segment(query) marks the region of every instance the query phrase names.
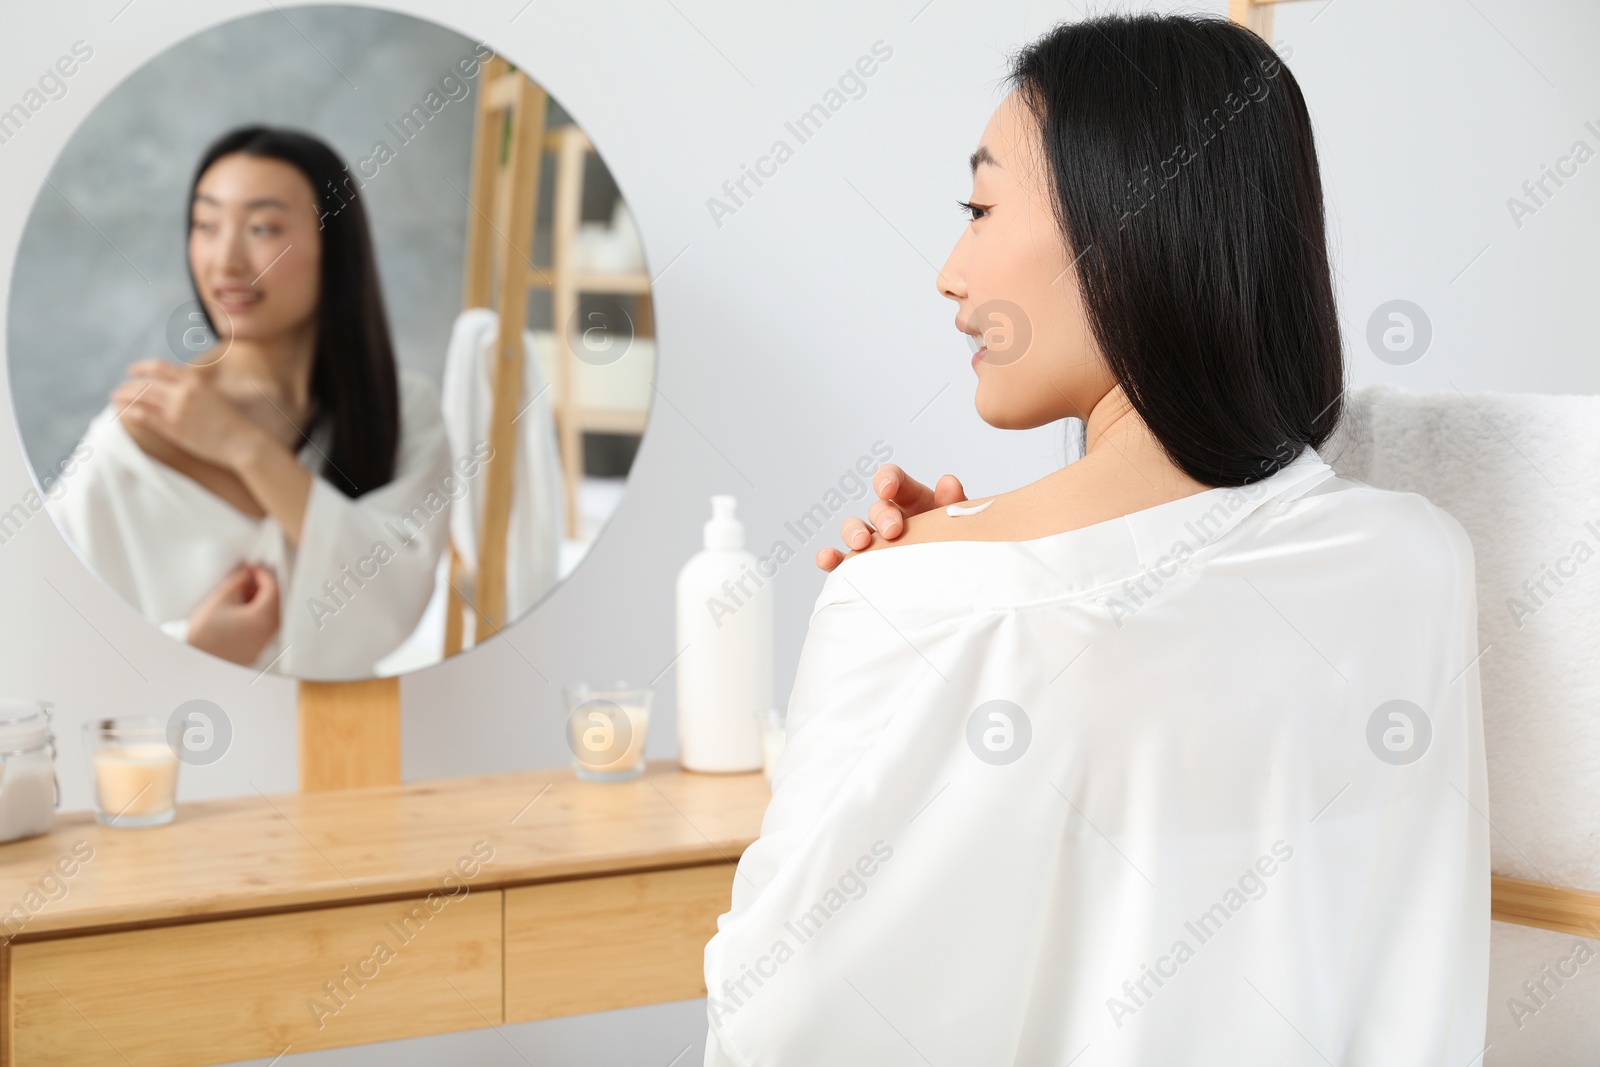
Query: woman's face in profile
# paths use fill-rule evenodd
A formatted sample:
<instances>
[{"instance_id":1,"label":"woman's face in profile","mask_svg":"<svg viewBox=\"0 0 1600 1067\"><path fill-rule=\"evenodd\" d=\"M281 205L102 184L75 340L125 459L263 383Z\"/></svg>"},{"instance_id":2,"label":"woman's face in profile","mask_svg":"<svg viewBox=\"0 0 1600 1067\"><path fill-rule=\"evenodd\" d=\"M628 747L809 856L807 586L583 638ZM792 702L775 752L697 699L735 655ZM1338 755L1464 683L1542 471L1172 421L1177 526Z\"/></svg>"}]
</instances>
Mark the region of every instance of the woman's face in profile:
<instances>
[{"instance_id":1,"label":"woman's face in profile","mask_svg":"<svg viewBox=\"0 0 1600 1067\"><path fill-rule=\"evenodd\" d=\"M1036 120L1013 90L997 108L980 138L970 199L972 217L936 280L942 295L957 301L956 328L981 339L987 347L973 362L978 378L976 405L981 417L995 427L1017 429L1039 426L1071 415L1083 418L1114 384L1087 322L1069 252L1053 209L1053 192Z\"/></svg>"},{"instance_id":2,"label":"woman's face in profile","mask_svg":"<svg viewBox=\"0 0 1600 1067\"><path fill-rule=\"evenodd\" d=\"M314 322L320 283L320 229L316 198L308 180L297 168L283 161L235 153L221 157L207 169L196 186L188 248L190 266L202 300L220 337L231 340L258 341L308 327Z\"/></svg>"}]
</instances>

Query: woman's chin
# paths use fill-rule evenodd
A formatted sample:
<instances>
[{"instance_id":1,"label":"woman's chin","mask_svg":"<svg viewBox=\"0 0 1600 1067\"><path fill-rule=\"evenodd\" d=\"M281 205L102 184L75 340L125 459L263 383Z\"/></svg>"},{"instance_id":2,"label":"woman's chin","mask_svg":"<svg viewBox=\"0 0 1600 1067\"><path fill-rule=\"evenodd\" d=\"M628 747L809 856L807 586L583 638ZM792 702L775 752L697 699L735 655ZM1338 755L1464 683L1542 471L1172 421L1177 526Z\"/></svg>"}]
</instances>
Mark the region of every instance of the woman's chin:
<instances>
[{"instance_id":1,"label":"woman's chin","mask_svg":"<svg viewBox=\"0 0 1600 1067\"><path fill-rule=\"evenodd\" d=\"M220 339L223 345L234 343L256 344L273 340L286 334L290 330L270 322L254 322L248 316L235 318L232 323L233 329Z\"/></svg>"},{"instance_id":2,"label":"woman's chin","mask_svg":"<svg viewBox=\"0 0 1600 1067\"><path fill-rule=\"evenodd\" d=\"M975 399L975 408L983 421L995 428L1013 430L1030 429L1052 422L1054 418L1040 416L1034 405L1011 403L985 396L984 391L980 388Z\"/></svg>"}]
</instances>

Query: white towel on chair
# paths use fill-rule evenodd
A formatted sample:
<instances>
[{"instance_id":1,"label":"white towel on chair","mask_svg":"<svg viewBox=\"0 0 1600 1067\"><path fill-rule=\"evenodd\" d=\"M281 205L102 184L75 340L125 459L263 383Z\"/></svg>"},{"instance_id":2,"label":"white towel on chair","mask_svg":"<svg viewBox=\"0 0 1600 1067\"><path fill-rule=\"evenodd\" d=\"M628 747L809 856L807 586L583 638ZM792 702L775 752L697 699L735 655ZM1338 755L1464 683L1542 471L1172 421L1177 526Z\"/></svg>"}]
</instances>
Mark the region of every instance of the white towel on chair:
<instances>
[{"instance_id":1,"label":"white towel on chair","mask_svg":"<svg viewBox=\"0 0 1600 1067\"><path fill-rule=\"evenodd\" d=\"M1321 454L1340 474L1380 488L1418 492L1459 520L1473 542L1477 569L1483 713L1494 873L1600 891L1600 593L1600 397L1583 395L1420 393L1373 385L1352 394L1346 419Z\"/></svg>"},{"instance_id":2,"label":"white towel on chair","mask_svg":"<svg viewBox=\"0 0 1600 1067\"><path fill-rule=\"evenodd\" d=\"M512 621L532 607L557 582L564 488L554 423L551 391L529 332L524 330L523 391L516 405L517 450L508 538L506 617ZM492 370L499 315L491 309L476 308L463 311L453 325L445 366L441 404L453 454L458 460L486 454L492 408ZM464 562L475 571L487 482L482 468L474 477L463 479L468 490L451 512L451 537Z\"/></svg>"}]
</instances>

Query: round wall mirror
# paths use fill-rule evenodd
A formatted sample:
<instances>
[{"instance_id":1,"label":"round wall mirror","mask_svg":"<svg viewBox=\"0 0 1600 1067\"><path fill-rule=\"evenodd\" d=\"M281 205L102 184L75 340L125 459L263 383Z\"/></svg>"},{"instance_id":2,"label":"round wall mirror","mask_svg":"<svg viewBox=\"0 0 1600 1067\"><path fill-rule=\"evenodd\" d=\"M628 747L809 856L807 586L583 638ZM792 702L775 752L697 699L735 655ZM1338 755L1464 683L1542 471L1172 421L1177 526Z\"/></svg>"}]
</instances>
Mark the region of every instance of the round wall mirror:
<instances>
[{"instance_id":1,"label":"round wall mirror","mask_svg":"<svg viewBox=\"0 0 1600 1067\"><path fill-rule=\"evenodd\" d=\"M179 42L128 77L89 115L55 163L26 223L9 300L10 376L20 435L38 486L37 499L90 570L172 637L255 670L320 681L388 677L426 666L483 641L534 607L578 565L618 505L647 419L655 366L650 279L639 235L617 187L588 137L536 81L483 43L410 16L356 7L301 7L234 20Z\"/></svg>"}]
</instances>

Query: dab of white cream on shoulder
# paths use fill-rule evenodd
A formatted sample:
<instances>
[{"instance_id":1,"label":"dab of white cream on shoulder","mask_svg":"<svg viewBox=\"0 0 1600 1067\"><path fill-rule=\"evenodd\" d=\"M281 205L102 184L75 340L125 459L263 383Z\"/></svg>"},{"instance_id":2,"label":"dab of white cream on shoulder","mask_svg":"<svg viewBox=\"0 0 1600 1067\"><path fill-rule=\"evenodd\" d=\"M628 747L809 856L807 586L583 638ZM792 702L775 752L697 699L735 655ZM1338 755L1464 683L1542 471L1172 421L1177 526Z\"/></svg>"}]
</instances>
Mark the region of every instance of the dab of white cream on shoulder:
<instances>
[{"instance_id":1,"label":"dab of white cream on shoulder","mask_svg":"<svg viewBox=\"0 0 1600 1067\"><path fill-rule=\"evenodd\" d=\"M953 516L957 516L974 514L982 511L992 505L997 498L993 498L981 504L969 507L963 507L957 504L946 505L946 510L947 514Z\"/></svg>"}]
</instances>

